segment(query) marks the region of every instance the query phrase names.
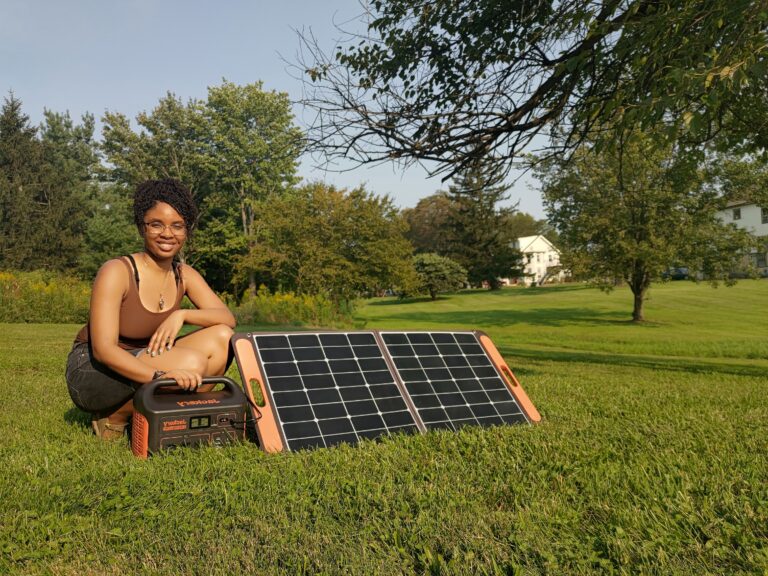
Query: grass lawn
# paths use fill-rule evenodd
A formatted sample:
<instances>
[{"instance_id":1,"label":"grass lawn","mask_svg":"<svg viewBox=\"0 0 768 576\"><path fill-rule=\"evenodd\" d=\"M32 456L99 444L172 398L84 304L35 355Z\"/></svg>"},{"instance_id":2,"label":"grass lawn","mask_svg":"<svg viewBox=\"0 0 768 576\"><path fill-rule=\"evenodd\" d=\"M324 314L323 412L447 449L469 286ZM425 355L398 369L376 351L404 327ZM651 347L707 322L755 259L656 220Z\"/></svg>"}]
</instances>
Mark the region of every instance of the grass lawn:
<instances>
[{"instance_id":1,"label":"grass lawn","mask_svg":"<svg viewBox=\"0 0 768 576\"><path fill-rule=\"evenodd\" d=\"M679 282L653 287L643 326L630 323L631 299L626 288L609 295L579 286L460 293L432 301L371 300L360 309L357 321L366 328L419 329L483 329L491 336L543 416L542 424L397 437L361 446L266 456L256 445L180 450L140 462L124 444L104 444L90 434L87 416L72 407L62 378L65 359L76 325L0 325L0 464L0 573L25 574L342 574L768 574L768 281L760 279L725 289Z\"/></svg>"}]
</instances>

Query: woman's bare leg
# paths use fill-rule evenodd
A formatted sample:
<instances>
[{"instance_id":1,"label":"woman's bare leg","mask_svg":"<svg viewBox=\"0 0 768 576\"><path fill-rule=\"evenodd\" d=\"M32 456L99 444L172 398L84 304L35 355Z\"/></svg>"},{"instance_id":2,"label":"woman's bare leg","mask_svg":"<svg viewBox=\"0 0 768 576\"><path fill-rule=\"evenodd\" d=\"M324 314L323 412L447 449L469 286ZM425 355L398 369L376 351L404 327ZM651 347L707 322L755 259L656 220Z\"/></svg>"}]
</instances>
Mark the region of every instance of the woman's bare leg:
<instances>
[{"instance_id":1,"label":"woman's bare leg","mask_svg":"<svg viewBox=\"0 0 768 576\"><path fill-rule=\"evenodd\" d=\"M183 369L198 373L204 376L218 376L223 374L226 368L229 351L229 342L234 330L224 325L216 325L198 330L179 340L170 350L153 357L147 354L140 354L138 359L158 370L165 371L173 369ZM125 424L133 414L133 401L131 399L109 416L109 422L113 424ZM198 392L208 392L216 385L205 385L198 388Z\"/></svg>"}]
</instances>

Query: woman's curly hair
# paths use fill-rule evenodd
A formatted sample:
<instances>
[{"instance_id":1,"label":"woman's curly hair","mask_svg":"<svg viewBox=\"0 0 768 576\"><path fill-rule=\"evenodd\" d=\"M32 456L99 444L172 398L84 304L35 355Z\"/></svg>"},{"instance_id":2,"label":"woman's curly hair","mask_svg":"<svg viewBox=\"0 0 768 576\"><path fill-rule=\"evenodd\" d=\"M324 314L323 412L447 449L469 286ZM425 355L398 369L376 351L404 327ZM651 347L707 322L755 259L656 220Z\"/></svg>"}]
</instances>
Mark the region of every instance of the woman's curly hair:
<instances>
[{"instance_id":1,"label":"woman's curly hair","mask_svg":"<svg viewBox=\"0 0 768 576\"><path fill-rule=\"evenodd\" d=\"M173 207L182 217L189 233L193 230L197 222L198 210L189 189L177 179L148 180L139 184L135 190L133 207L134 211L134 221L139 230L143 230L145 213L158 202L164 202Z\"/></svg>"}]
</instances>

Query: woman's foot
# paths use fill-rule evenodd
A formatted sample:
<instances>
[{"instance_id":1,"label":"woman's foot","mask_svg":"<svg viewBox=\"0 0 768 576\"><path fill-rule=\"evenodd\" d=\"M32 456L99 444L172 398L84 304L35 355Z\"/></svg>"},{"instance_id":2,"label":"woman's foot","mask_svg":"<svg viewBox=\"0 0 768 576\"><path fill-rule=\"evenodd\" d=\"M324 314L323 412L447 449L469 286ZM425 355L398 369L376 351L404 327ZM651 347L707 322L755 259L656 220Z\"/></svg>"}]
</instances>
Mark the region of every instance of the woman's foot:
<instances>
[{"instance_id":1,"label":"woman's foot","mask_svg":"<svg viewBox=\"0 0 768 576\"><path fill-rule=\"evenodd\" d=\"M107 417L96 419L95 417L92 421L92 426L96 436L104 440L110 441L122 439L126 435L127 422L118 424L111 422L108 417Z\"/></svg>"}]
</instances>

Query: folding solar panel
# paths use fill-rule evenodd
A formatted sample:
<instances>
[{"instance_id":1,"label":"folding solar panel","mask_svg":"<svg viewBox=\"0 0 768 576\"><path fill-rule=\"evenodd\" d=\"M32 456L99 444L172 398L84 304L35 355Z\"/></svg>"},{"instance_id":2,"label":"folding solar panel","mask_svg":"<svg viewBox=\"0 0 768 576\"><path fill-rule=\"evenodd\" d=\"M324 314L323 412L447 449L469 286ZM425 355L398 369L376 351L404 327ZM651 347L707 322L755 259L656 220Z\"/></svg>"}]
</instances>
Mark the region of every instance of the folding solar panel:
<instances>
[{"instance_id":1,"label":"folding solar panel","mask_svg":"<svg viewBox=\"0 0 768 576\"><path fill-rule=\"evenodd\" d=\"M429 429L441 428L456 429L464 425L490 425L513 424L528 422L526 415L474 333L381 332L382 338L399 376L423 423Z\"/></svg>"},{"instance_id":2,"label":"folding solar panel","mask_svg":"<svg viewBox=\"0 0 768 576\"><path fill-rule=\"evenodd\" d=\"M481 332L427 332L359 331L355 332L284 332L235 334L233 343L246 394L261 406L254 410L257 431L262 447L269 452L331 446L394 433L424 431L437 428L456 429L465 425L497 425L521 423L540 420L538 413L488 337Z\"/></svg>"}]
</instances>

